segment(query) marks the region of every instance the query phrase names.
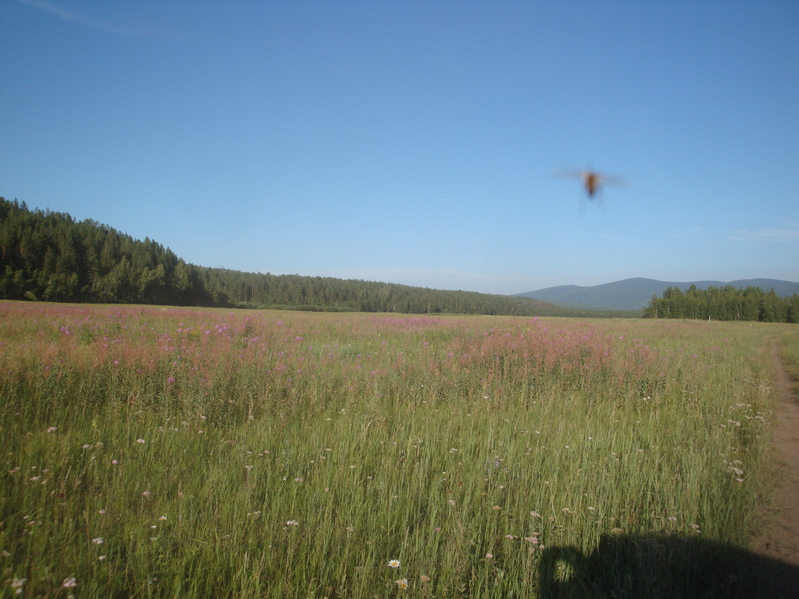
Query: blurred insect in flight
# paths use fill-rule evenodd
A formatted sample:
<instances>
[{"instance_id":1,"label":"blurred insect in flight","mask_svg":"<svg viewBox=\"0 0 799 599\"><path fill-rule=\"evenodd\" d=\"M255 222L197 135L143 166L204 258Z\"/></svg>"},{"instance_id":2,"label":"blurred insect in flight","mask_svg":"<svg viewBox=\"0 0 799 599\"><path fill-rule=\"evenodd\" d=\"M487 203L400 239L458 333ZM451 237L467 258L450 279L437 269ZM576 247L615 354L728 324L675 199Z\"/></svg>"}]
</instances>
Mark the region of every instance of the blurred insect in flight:
<instances>
[{"instance_id":1,"label":"blurred insect in flight","mask_svg":"<svg viewBox=\"0 0 799 599\"><path fill-rule=\"evenodd\" d=\"M601 187L607 184L623 186L625 184L624 181L616 177L608 176L592 170L569 170L556 173L561 176L581 179L585 190L589 199L593 199L599 191Z\"/></svg>"}]
</instances>

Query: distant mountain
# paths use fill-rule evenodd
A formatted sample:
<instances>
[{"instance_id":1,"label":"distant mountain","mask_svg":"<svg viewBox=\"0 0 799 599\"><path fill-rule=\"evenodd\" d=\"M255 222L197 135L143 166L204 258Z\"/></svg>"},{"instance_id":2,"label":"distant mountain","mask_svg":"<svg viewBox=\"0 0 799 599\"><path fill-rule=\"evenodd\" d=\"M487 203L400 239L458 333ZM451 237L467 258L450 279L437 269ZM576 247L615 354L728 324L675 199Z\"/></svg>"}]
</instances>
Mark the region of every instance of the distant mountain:
<instances>
[{"instance_id":1,"label":"distant mountain","mask_svg":"<svg viewBox=\"0 0 799 599\"><path fill-rule=\"evenodd\" d=\"M686 291L692 284L699 289L706 289L711 286L718 287L729 285L737 288L758 287L767 292L773 289L778 296L789 296L799 293L799 283L772 279L748 279L729 282L709 281L681 282L667 282L644 278L632 278L594 286L582 286L568 285L552 287L515 295L541 300L564 307L598 309L635 310L645 308L653 296L661 296L668 287L677 287Z\"/></svg>"}]
</instances>

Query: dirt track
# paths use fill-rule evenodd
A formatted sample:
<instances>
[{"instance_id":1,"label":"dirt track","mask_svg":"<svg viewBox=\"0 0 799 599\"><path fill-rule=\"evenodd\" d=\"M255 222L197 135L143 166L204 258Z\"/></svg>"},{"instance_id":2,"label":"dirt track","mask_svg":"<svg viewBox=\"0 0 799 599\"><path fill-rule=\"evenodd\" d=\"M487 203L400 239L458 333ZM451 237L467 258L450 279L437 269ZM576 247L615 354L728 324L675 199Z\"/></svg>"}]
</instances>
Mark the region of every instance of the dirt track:
<instances>
[{"instance_id":1,"label":"dirt track","mask_svg":"<svg viewBox=\"0 0 799 599\"><path fill-rule=\"evenodd\" d=\"M794 384L780 360L777 341L773 341L769 349L772 363L774 391L778 400L774 419L775 423L773 445L776 459L779 464L780 485L771 507L772 512L771 523L763 537L757 540L753 547L758 553L793 566L782 585L783 591L782 597L799 597L799 578L796 574L799 563L799 398L795 390Z\"/></svg>"}]
</instances>

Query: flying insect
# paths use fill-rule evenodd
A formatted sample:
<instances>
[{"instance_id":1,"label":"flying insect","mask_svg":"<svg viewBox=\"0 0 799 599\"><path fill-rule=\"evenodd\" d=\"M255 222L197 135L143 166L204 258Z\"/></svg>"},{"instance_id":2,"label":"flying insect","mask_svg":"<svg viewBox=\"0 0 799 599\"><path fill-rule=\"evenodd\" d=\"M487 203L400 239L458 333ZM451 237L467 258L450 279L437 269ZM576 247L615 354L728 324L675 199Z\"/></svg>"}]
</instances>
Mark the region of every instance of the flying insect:
<instances>
[{"instance_id":1,"label":"flying insect","mask_svg":"<svg viewBox=\"0 0 799 599\"><path fill-rule=\"evenodd\" d=\"M568 170L557 172L559 176L581 179L585 191L589 199L593 199L598 193L603 185L607 184L623 186L625 184L623 180L617 177L610 176L591 170Z\"/></svg>"}]
</instances>

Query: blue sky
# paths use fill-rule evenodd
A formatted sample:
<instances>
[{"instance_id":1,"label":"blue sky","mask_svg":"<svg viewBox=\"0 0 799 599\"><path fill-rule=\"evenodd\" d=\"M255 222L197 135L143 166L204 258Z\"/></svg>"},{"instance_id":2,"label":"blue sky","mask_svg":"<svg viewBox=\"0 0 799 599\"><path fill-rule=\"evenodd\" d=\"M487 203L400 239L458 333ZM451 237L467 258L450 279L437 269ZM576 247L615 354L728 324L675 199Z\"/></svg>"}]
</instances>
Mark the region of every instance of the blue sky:
<instances>
[{"instance_id":1,"label":"blue sky","mask_svg":"<svg viewBox=\"0 0 799 599\"><path fill-rule=\"evenodd\" d=\"M94 219L135 237L155 239L192 264L248 271L342 277L505 294L564 284L591 285L637 276L673 281L767 277L799 281L799 3L792 1L464 1L199 1L3 0L0 4L0 195L36 207ZM606 186L598 202L585 200L578 180L557 176L563 169L594 169L625 179L624 187Z\"/></svg>"}]
</instances>

